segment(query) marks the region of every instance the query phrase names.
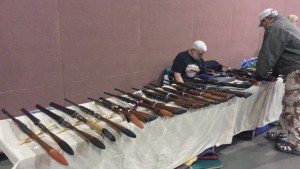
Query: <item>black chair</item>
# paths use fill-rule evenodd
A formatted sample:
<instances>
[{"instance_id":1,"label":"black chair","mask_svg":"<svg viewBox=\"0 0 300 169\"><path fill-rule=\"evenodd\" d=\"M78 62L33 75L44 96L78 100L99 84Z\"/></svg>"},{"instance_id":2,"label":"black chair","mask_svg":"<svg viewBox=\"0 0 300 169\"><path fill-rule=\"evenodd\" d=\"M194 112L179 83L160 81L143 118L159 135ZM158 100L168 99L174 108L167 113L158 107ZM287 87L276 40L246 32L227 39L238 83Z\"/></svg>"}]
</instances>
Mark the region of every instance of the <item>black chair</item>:
<instances>
[{"instance_id":1,"label":"black chair","mask_svg":"<svg viewBox=\"0 0 300 169\"><path fill-rule=\"evenodd\" d=\"M222 65L218 62L215 60L207 60L209 61L205 61L205 65L207 69L209 69L213 70L217 72L222 72L222 69L223 65Z\"/></svg>"}]
</instances>

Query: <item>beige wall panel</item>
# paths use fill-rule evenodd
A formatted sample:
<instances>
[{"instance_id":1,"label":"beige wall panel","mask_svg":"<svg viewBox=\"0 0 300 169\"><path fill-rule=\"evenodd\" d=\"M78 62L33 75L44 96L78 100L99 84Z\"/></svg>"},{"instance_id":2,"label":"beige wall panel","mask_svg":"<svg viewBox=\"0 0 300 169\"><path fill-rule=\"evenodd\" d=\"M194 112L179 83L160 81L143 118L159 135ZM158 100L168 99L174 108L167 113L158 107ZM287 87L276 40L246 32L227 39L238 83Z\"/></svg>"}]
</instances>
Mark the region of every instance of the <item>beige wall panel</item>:
<instances>
[{"instance_id":1,"label":"beige wall panel","mask_svg":"<svg viewBox=\"0 0 300 169\"><path fill-rule=\"evenodd\" d=\"M30 106L34 103L43 102L48 102L50 98L57 100L63 96L62 65L61 61L60 50L58 11L57 9L58 5L57 1L46 0L48 1L26 0L20 1L2 0L0 2L0 83L0 99L1 107L6 108L14 112L14 115L20 115L19 109L23 106L25 107Z\"/></svg>"}]
</instances>

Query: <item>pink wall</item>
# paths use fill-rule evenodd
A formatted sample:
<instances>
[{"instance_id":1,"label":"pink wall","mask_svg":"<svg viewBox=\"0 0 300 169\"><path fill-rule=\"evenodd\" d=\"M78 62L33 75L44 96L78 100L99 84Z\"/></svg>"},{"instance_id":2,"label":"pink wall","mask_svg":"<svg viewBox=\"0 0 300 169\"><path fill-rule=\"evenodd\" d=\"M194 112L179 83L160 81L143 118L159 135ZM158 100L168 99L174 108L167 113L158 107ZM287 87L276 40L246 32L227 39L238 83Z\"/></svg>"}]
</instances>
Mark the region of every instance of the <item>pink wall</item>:
<instances>
[{"instance_id":1,"label":"pink wall","mask_svg":"<svg viewBox=\"0 0 300 169\"><path fill-rule=\"evenodd\" d=\"M225 65L238 68L243 58L249 58L257 55L261 42L263 30L257 27L258 23L258 15L262 9L269 7L275 8L285 16L291 13L300 16L300 12L297 8L300 4L298 0L256 0L252 1L240 0L193 0L187 1L177 0L153 1L129 0L116 0L112 1L104 0L74 0L70 1L64 0L24 0L20 1L14 0L0 0L0 107L5 108L17 115L21 115L19 108L24 107L30 110L34 110L34 105L38 103L45 106L51 101L62 103L64 96L79 103L87 102L86 97L97 97L103 95L103 90L112 92L115 87L130 91L130 86L139 88L151 81L158 80L160 75L164 68L171 65L172 61L178 52L188 49L194 40L201 39L207 43L208 51L205 55L205 60L214 59ZM0 119L5 117L0 113Z\"/></svg>"}]
</instances>

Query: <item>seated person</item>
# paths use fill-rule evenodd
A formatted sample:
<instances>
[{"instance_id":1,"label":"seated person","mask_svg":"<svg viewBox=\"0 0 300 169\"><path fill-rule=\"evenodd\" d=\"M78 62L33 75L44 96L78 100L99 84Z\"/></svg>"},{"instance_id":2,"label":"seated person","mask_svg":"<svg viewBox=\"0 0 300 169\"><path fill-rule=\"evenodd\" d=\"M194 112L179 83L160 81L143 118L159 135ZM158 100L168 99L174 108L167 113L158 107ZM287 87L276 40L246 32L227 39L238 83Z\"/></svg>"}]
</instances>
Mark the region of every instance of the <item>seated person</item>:
<instances>
[{"instance_id":1,"label":"seated person","mask_svg":"<svg viewBox=\"0 0 300 169\"><path fill-rule=\"evenodd\" d=\"M183 79L191 79L198 78L199 75L207 72L204 61L202 57L205 52L207 51L207 47L205 43L202 41L198 40L193 43L193 44L192 48L186 51L180 52L173 61L172 70L174 73L174 77L177 82L184 82Z\"/></svg>"}]
</instances>

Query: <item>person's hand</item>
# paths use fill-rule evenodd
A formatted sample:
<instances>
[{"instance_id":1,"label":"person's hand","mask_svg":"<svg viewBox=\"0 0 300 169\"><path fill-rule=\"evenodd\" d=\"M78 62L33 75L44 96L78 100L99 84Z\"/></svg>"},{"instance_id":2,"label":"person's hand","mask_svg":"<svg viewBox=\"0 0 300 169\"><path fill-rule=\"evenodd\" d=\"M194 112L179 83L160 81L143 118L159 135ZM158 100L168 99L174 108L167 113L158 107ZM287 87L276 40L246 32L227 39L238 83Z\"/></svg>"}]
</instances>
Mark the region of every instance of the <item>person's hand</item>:
<instances>
[{"instance_id":1,"label":"person's hand","mask_svg":"<svg viewBox=\"0 0 300 169\"><path fill-rule=\"evenodd\" d=\"M194 72L199 72L201 70L199 68L195 67L190 67L185 69L187 70L185 71L189 72L193 71Z\"/></svg>"},{"instance_id":2,"label":"person's hand","mask_svg":"<svg viewBox=\"0 0 300 169\"><path fill-rule=\"evenodd\" d=\"M267 77L266 80L267 81L273 82L277 80L278 79L274 76L271 75Z\"/></svg>"},{"instance_id":3,"label":"person's hand","mask_svg":"<svg viewBox=\"0 0 300 169\"><path fill-rule=\"evenodd\" d=\"M262 86L262 81L257 81L253 84L260 87Z\"/></svg>"}]
</instances>

